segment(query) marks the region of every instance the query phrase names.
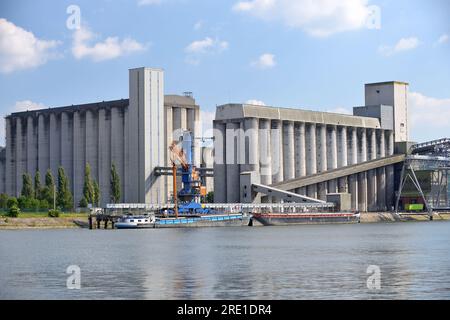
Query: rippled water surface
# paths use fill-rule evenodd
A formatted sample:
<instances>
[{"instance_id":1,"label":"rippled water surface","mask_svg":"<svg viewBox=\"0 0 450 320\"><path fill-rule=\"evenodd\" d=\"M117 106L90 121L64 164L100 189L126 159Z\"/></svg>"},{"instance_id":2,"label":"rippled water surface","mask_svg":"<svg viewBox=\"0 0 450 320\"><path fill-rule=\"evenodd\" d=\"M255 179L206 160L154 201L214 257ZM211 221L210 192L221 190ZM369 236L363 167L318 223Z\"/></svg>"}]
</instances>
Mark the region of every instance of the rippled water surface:
<instances>
[{"instance_id":1,"label":"rippled water surface","mask_svg":"<svg viewBox=\"0 0 450 320\"><path fill-rule=\"evenodd\" d=\"M423 222L417 223L302 226L282 227L120 230L42 230L0 231L0 299L181 299L439 299L450 299L450 222ZM66 267L77 264L81 271L81 290L69 290L66 286ZM381 286L379 290L367 288L368 265L377 265L381 272Z\"/></svg>"}]
</instances>

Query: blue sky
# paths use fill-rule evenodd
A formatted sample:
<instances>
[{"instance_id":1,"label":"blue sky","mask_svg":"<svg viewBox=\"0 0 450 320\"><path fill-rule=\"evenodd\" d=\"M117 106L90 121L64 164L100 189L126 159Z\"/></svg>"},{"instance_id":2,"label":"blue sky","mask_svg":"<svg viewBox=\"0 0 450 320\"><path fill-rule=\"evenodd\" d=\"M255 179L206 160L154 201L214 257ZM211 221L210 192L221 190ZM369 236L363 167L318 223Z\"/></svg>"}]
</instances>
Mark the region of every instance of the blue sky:
<instances>
[{"instance_id":1,"label":"blue sky","mask_svg":"<svg viewBox=\"0 0 450 320\"><path fill-rule=\"evenodd\" d=\"M1 0L0 5L0 112L2 117L12 112L29 108L51 107L128 97L128 69L141 66L160 67L165 69L165 90L167 94L191 91L204 112L204 119L212 119L216 104L255 100L271 105L350 113L352 106L364 104L364 83L393 80L410 82L411 139L418 141L450 136L450 2L446 0L372 0L349 0L345 1L323 0L134 0L64 1L42 0ZM80 29L67 28L67 9L71 4L80 7ZM0 124L0 145L4 144L4 125ZM381 16L366 14L372 8L379 8ZM371 16L379 26L367 22Z\"/></svg>"}]
</instances>

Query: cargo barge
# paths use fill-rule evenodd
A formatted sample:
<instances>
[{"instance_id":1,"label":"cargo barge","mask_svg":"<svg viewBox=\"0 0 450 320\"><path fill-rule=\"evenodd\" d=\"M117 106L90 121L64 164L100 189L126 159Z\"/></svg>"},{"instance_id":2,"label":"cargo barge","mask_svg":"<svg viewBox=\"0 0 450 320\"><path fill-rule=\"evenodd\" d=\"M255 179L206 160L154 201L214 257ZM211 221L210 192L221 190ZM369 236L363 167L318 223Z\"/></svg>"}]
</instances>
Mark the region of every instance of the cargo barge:
<instances>
[{"instance_id":1,"label":"cargo barge","mask_svg":"<svg viewBox=\"0 0 450 320\"><path fill-rule=\"evenodd\" d=\"M254 213L252 216L252 220L249 225L253 225L255 220L265 226L278 226L295 225L318 224L343 224L360 223L360 216L359 211L355 213Z\"/></svg>"}]
</instances>

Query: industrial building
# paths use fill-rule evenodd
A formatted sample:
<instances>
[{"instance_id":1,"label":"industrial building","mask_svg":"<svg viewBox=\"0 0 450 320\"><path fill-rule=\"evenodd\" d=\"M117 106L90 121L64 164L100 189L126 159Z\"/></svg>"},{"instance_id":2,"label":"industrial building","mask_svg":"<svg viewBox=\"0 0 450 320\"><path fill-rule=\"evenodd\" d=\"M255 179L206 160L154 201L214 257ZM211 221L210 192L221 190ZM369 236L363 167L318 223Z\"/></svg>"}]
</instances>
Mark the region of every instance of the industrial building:
<instances>
[{"instance_id":1,"label":"industrial building","mask_svg":"<svg viewBox=\"0 0 450 320\"><path fill-rule=\"evenodd\" d=\"M85 168L87 162L91 167L91 175L100 185L102 206L110 202L110 189L111 165L115 163L121 182L121 202L163 205L171 201L173 192L171 162L168 146L174 141L178 141L186 129L193 133L193 163L198 169L208 192L214 190L214 202L222 204L244 203L248 204L288 202L312 203L317 202L328 203L332 199L349 199L348 210L371 211L384 211L407 204L425 202L441 207L448 205L448 168L450 164L450 140L444 139L415 145L408 141L408 83L397 81L365 84L365 106L353 107L353 115L245 104L227 104L216 107L213 148L202 143L209 137L201 137L200 108L190 93L179 95L164 95L164 71L156 68L129 69L129 99L125 99L20 112L6 116L6 147L0 147L0 192L19 197L22 187L22 174L29 173L32 177L38 170L42 177L49 168L56 178L59 165L65 169L76 206L82 198Z\"/></svg>"},{"instance_id":2,"label":"industrial building","mask_svg":"<svg viewBox=\"0 0 450 320\"><path fill-rule=\"evenodd\" d=\"M166 203L172 194L171 178L154 174L157 168L170 166L168 146L173 140L177 140L184 130L189 130L198 138L200 134L200 110L189 92L183 96L173 95L164 95L164 73L162 69L146 68L129 69L129 99L83 104L14 113L6 117L6 147L0 150L0 193L6 193L13 196L19 196L22 188L22 175L26 172L33 175L39 170L42 178L49 168L57 178L57 168L62 165L68 177L76 206L82 197L85 167L87 162L91 167L91 175L99 184L101 192L101 201L103 205L110 202L110 176L112 162L116 166L121 182L122 197L121 201L135 203ZM193 152L194 164L200 167L200 143L196 140Z\"/></svg>"},{"instance_id":3,"label":"industrial building","mask_svg":"<svg viewBox=\"0 0 450 320\"><path fill-rule=\"evenodd\" d=\"M394 165L404 161L404 154L394 155L394 145L408 141L408 82L390 82L365 84L365 106L353 108L353 115L349 115L296 109L243 104L225 104L217 107L214 123L215 138L214 189L216 202L236 203L241 202L259 203L302 200L303 198L326 200L328 195L339 193L349 193L351 197L351 210L370 211L389 210L393 207L395 190Z\"/></svg>"}]
</instances>

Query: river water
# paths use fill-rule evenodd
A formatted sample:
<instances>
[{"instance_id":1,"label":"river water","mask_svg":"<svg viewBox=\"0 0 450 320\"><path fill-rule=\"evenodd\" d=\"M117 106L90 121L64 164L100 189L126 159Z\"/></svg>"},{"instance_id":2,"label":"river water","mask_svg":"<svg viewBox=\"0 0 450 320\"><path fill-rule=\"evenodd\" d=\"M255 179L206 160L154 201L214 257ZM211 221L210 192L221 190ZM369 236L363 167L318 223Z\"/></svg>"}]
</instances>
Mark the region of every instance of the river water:
<instances>
[{"instance_id":1,"label":"river water","mask_svg":"<svg viewBox=\"0 0 450 320\"><path fill-rule=\"evenodd\" d=\"M0 299L252 299L450 299L450 222L435 222L343 225L182 229L113 230L88 230L84 229L0 231ZM73 264L80 268L80 289L67 289L67 268Z\"/></svg>"}]
</instances>

